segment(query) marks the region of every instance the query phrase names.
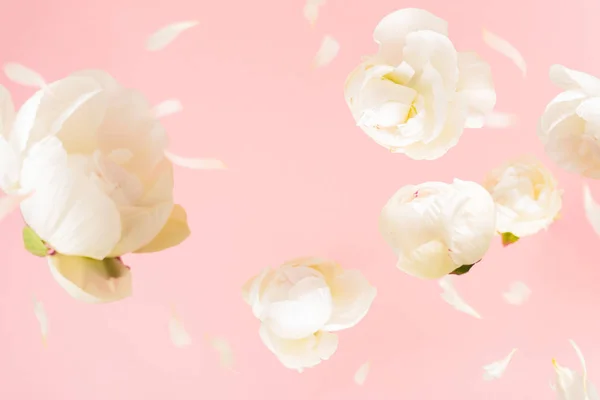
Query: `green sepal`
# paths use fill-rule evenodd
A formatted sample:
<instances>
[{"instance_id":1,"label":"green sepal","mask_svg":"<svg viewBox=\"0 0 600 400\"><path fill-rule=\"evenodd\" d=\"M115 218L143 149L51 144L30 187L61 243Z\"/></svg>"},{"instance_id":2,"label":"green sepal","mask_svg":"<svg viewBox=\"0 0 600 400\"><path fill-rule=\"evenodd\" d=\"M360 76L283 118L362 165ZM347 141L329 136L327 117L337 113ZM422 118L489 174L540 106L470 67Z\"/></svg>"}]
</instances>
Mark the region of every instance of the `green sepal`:
<instances>
[{"instance_id":1,"label":"green sepal","mask_svg":"<svg viewBox=\"0 0 600 400\"><path fill-rule=\"evenodd\" d=\"M501 234L502 239L502 243L504 247L516 242L520 239L519 237L509 232L506 232Z\"/></svg>"},{"instance_id":2,"label":"green sepal","mask_svg":"<svg viewBox=\"0 0 600 400\"><path fill-rule=\"evenodd\" d=\"M35 231L28 226L25 226L22 232L23 241L25 249L30 253L35 256L40 257L44 257L48 254L48 249L45 244L42 240L35 232Z\"/></svg>"},{"instance_id":3,"label":"green sepal","mask_svg":"<svg viewBox=\"0 0 600 400\"><path fill-rule=\"evenodd\" d=\"M459 275L462 275L468 273L470 270L475 264L470 264L472 265L464 265L456 269L449 274Z\"/></svg>"}]
</instances>

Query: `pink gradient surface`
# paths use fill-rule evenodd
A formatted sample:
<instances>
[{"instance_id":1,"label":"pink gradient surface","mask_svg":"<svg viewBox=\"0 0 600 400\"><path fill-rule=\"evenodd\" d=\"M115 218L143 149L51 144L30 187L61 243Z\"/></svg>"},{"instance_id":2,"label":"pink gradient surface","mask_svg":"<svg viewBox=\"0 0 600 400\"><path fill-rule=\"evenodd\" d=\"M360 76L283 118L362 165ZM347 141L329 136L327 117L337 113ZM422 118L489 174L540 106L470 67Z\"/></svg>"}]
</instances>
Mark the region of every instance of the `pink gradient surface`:
<instances>
[{"instance_id":1,"label":"pink gradient surface","mask_svg":"<svg viewBox=\"0 0 600 400\"><path fill-rule=\"evenodd\" d=\"M552 357L573 368L580 368L567 339L575 339L587 358L591 380L600 384L600 320L596 313L600 299L599 239L584 219L580 177L563 172L546 157L536 134L536 123L547 102L559 91L548 81L548 67L555 62L600 76L598 45L600 5L597 0L407 1L328 0L314 29L302 17L303 0L205 1L177 0L21 0L7 5L0 19L0 62L20 62L53 81L81 68L104 68L124 84L142 90L155 103L176 96L184 105L183 112L164 120L172 141L171 149L179 154L221 158L231 169L221 172L176 171L176 200L187 208L193 235L181 246L156 255L126 257L134 272L134 297L112 305L89 305L72 300L53 280L44 260L28 255L21 245L22 218L16 213L0 224L2 258L0 286L0 399L22 400L307 399L347 400L446 399L552 399L549 381L553 378ZM376 23L390 11L407 7L424 8L449 21L450 37L458 50L475 50L492 64L500 111L519 113L520 123L509 130L467 130L456 148L437 161L413 161L377 146L355 126L343 98L343 80L363 55L377 50L370 36ZM377 233L378 212L392 194L404 184L455 178L481 181L486 172L512 156L535 154L552 170L565 191L562 218L547 231L503 249L497 239L485 259L467 275L455 279L462 296L482 314L482 321L458 312L442 301L437 283L414 279L395 269L394 255ZM339 350L330 360L301 374L284 368L259 340L257 321L239 294L242 283L262 269L305 254L335 259L346 268L360 268L379 292L368 316L357 326L340 334ZM197 18L201 23L160 52L150 53L143 48L148 35L167 23ZM484 27L516 44L529 64L527 78L507 59L485 46L480 35ZM325 33L336 37L342 46L339 55L328 68L312 71L309 65ZM195 343L177 350L170 341L167 327L171 305L176 307ZM235 372L220 369L216 353L205 340L207 334L228 338L235 353ZM518 308L504 303L501 294L515 280L524 280L533 291L530 301ZM487 383L482 378L482 366L506 356L513 347L520 348L502 379ZM33 309L33 296L43 301L50 321L48 345L43 347ZM363 362L371 360L371 372L363 388L354 385L353 374ZM20 105L33 91L0 79ZM600 183L590 182L593 193L600 197Z\"/></svg>"}]
</instances>

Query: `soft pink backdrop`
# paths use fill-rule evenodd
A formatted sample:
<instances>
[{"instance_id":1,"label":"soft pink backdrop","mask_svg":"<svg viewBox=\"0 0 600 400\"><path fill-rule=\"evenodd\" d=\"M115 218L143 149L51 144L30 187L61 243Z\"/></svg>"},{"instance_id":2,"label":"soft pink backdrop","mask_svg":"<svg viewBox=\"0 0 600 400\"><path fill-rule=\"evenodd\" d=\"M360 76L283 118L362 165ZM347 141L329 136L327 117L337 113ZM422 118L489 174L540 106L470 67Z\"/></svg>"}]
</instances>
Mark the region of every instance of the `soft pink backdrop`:
<instances>
[{"instance_id":1,"label":"soft pink backdrop","mask_svg":"<svg viewBox=\"0 0 600 400\"><path fill-rule=\"evenodd\" d=\"M599 253L600 241L586 222L582 209L581 178L560 171L545 155L535 133L537 120L547 102L559 91L548 81L548 67L555 62L600 75L598 44L600 5L597 0L550 1L546 0L420 0L328 0L314 29L302 17L303 0L204 1L190 0L20 0L5 6L0 19L0 62L21 62L53 80L80 68L103 68L127 85L143 90L154 103L176 96L184 103L184 112L164 120L172 139L172 149L183 155L221 157L231 168L224 172L176 171L176 199L188 209L192 235L184 245L161 254L126 258L134 272L134 297L116 304L90 305L73 301L52 279L44 261L30 256L21 248L21 217L16 213L0 224L2 256L0 286L0 398L20 400L309 399L345 400L426 399L551 399L552 357L578 369L576 358L566 339L575 339L587 357L591 379L600 384ZM344 78L364 54L376 51L370 35L378 20L396 8L424 7L449 21L451 38L459 50L475 50L492 64L498 95L498 110L519 113L520 123L510 130L468 130L455 148L438 161L413 161L380 148L355 126L342 97ZM526 153L536 154L550 167L565 190L562 218L549 230L504 249L496 241L485 259L470 274L456 279L460 292L484 316L481 321L456 311L441 300L438 284L408 277L394 268L394 257L377 232L377 216L389 196L402 185L430 180L481 179L487 171L511 157ZM340 334L340 347L332 359L302 374L284 368L258 339L258 324L239 294L243 282L261 269L300 255L319 255L337 260L346 268L359 268L380 291L368 316L356 327ZM145 37L165 24L197 18L201 23L159 53L144 51ZM515 43L528 62L529 72L525 80L511 62L485 46L480 37L483 26ZM177 349L170 343L167 326L171 304L177 308L195 342L189 348ZM325 34L332 34L341 44L340 54L329 67L311 72L310 62ZM236 358L235 373L220 369L215 351L204 341L204 334L225 336L232 344ZM523 280L534 290L530 301L520 308L504 304L501 294L513 280ZM520 348L502 380L483 382L481 366L506 356L512 347ZM44 349L33 310L32 295L44 302L50 322L48 346ZM365 387L355 386L352 374L367 359L373 363ZM19 104L33 92L1 78ZM594 193L600 197L600 183L591 182Z\"/></svg>"}]
</instances>

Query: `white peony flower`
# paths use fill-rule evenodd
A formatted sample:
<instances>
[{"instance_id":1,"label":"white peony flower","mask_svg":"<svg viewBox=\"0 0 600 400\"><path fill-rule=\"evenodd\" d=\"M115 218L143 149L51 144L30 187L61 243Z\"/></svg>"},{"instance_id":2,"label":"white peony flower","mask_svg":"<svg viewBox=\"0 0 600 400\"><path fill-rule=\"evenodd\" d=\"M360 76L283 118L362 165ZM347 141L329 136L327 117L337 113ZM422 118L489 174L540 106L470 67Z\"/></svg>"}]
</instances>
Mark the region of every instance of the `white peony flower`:
<instances>
[{"instance_id":1,"label":"white peony flower","mask_svg":"<svg viewBox=\"0 0 600 400\"><path fill-rule=\"evenodd\" d=\"M557 188L557 183L550 171L534 158L521 158L510 161L498 168L491 171L485 180L483 185L491 194L496 204L497 211L496 228L499 233L511 233L518 237L532 235L548 227L557 217L562 205L562 191Z\"/></svg>"},{"instance_id":2,"label":"white peony flower","mask_svg":"<svg viewBox=\"0 0 600 400\"><path fill-rule=\"evenodd\" d=\"M463 266L470 266L480 261L488 249L495 234L495 207L492 197L483 187L476 183L455 179L453 183L430 182L417 185L407 185L396 192L383 208L379 220L379 229L385 240L394 250L398 257L397 267L408 274L425 279L439 279Z\"/></svg>"},{"instance_id":3,"label":"white peony flower","mask_svg":"<svg viewBox=\"0 0 600 400\"><path fill-rule=\"evenodd\" d=\"M248 281L243 290L245 300L252 308L254 315L261 321L260 336L267 348L274 353L286 367L299 370L317 365L323 360L327 360L337 349L337 336L331 332L349 328L357 324L367 313L376 294L376 289L370 285L361 273L355 270L344 271L340 266L333 262L314 258L300 258L286 263L275 270L266 269L260 274Z\"/></svg>"},{"instance_id":4,"label":"white peony flower","mask_svg":"<svg viewBox=\"0 0 600 400\"><path fill-rule=\"evenodd\" d=\"M178 244L189 235L185 211L173 203L173 177L172 164L164 155L167 139L164 129L153 115L151 107L140 93L122 87L109 75L100 71L82 71L53 83L33 95L15 115L10 97L3 88L0 92L1 127L0 144L0 188L7 193L32 193L20 205L26 223L52 251L60 254L48 257L52 273L67 291L78 298L90 301L107 301L128 296L131 290L129 271L119 267L115 273L113 262L92 262L118 257L126 253L158 251ZM115 291L104 291L103 286L114 289L115 278L125 277ZM82 263L81 257L90 259Z\"/></svg>"},{"instance_id":5,"label":"white peony flower","mask_svg":"<svg viewBox=\"0 0 600 400\"><path fill-rule=\"evenodd\" d=\"M345 99L358 125L377 143L393 152L402 153L414 159L435 159L441 157L452 147L456 145L465 127L478 128L483 126L486 114L492 111L496 98L489 65L473 53L458 53L447 35L447 22L425 11L418 9L404 9L391 13L383 19L374 30L374 39L379 45L379 52L374 56L369 57L348 76L345 86Z\"/></svg>"},{"instance_id":6,"label":"white peony flower","mask_svg":"<svg viewBox=\"0 0 600 400\"><path fill-rule=\"evenodd\" d=\"M546 152L555 162L565 170L595 179L600 179L600 116L600 80L585 73L569 69L560 65L553 65L550 70L550 80L565 91L554 98L547 106L540 120L538 134L544 144Z\"/></svg>"}]
</instances>

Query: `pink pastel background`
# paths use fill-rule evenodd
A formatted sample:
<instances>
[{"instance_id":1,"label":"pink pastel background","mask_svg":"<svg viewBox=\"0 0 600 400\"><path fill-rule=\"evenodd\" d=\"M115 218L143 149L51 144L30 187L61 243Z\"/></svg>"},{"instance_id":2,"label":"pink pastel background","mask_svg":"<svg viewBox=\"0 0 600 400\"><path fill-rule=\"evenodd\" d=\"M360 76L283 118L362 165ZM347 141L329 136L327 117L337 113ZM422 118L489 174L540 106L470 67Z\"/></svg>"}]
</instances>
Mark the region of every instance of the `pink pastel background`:
<instances>
[{"instance_id":1,"label":"pink pastel background","mask_svg":"<svg viewBox=\"0 0 600 400\"><path fill-rule=\"evenodd\" d=\"M22 400L307 399L347 400L424 399L551 399L552 357L573 368L580 368L567 339L574 339L586 355L591 379L600 385L600 323L597 312L600 301L599 240L585 220L582 205L582 178L560 171L545 155L534 131L545 104L559 91L550 84L547 71L554 62L600 75L598 47L600 4L597 0L457 0L328 0L314 29L302 17L303 0L204 1L190 0L21 0L6 4L0 18L0 62L19 62L36 70L52 81L80 68L105 68L126 85L143 90L154 103L176 96L184 105L183 112L163 120L171 135L172 150L183 155L222 158L231 169L221 172L176 171L176 199L187 208L193 235L183 245L160 254L126 258L134 273L134 297L115 304L90 305L73 301L52 279L44 260L28 255L21 246L21 217L16 213L0 224L2 258L0 286L0 399ZM520 123L510 130L467 130L458 145L440 160L416 162L378 147L356 127L343 100L343 80L363 55L376 51L370 33L385 14L403 7L422 7L449 21L451 38L458 50L475 50L492 64L498 95L498 110L519 113ZM394 257L377 232L378 212L395 190L408 183L459 178L480 181L488 170L509 158L527 153L539 156L555 174L565 191L562 218L547 231L503 249L497 240L486 257L470 274L456 279L458 290L483 316L482 321L456 311L441 300L438 284L414 279L396 270ZM335 259L347 268L360 268L379 291L369 315L357 326L340 334L340 347L332 359L301 374L284 368L259 340L258 323L240 297L240 286L261 269L301 255L316 255ZM160 52L150 53L143 48L148 35L165 24L197 18L201 23ZM480 35L484 27L508 39L520 49L530 69L525 80L512 62L485 46ZM311 71L310 63L325 33L336 37L341 45L340 55L327 68ZM176 307L195 343L179 350L170 341L167 326L171 305ZM235 353L235 372L220 369L216 353L205 340L205 334L227 337ZM520 308L505 304L500 294L515 280L524 280L533 290L531 300ZM488 383L482 380L482 366L505 356L514 347L520 348L502 379ZM33 296L44 302L50 322L48 346L44 349L33 310ZM371 361L371 372L363 388L353 384L353 373L364 361ZM20 104L33 92L0 78ZM600 197L600 184L591 181L593 192Z\"/></svg>"}]
</instances>

